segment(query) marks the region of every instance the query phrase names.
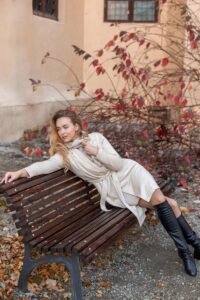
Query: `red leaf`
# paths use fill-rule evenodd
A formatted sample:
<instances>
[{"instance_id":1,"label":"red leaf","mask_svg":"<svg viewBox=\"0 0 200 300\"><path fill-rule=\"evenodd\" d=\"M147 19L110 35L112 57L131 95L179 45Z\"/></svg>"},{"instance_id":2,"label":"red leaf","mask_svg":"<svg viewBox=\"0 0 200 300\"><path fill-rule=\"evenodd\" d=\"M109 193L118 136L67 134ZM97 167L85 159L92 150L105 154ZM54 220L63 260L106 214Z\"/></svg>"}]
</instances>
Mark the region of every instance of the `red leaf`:
<instances>
[{"instance_id":1,"label":"red leaf","mask_svg":"<svg viewBox=\"0 0 200 300\"><path fill-rule=\"evenodd\" d=\"M99 94L95 97L97 101L101 100L103 95L101 94Z\"/></svg>"},{"instance_id":2,"label":"red leaf","mask_svg":"<svg viewBox=\"0 0 200 300\"><path fill-rule=\"evenodd\" d=\"M35 150L35 155L39 157L41 156L41 148L39 147L38 146Z\"/></svg>"},{"instance_id":3,"label":"red leaf","mask_svg":"<svg viewBox=\"0 0 200 300\"><path fill-rule=\"evenodd\" d=\"M95 94L102 93L103 93L103 90L104 89L100 88L95 90Z\"/></svg>"},{"instance_id":4,"label":"red leaf","mask_svg":"<svg viewBox=\"0 0 200 300\"><path fill-rule=\"evenodd\" d=\"M187 105L187 99L182 99L181 101L181 105L183 105L183 106Z\"/></svg>"},{"instance_id":5,"label":"red leaf","mask_svg":"<svg viewBox=\"0 0 200 300\"><path fill-rule=\"evenodd\" d=\"M131 72L134 76L136 74L135 70L133 69L135 68L131 68Z\"/></svg>"},{"instance_id":6,"label":"red leaf","mask_svg":"<svg viewBox=\"0 0 200 300\"><path fill-rule=\"evenodd\" d=\"M141 77L142 82L143 81L147 80L147 75L145 74L144 73Z\"/></svg>"},{"instance_id":7,"label":"red leaf","mask_svg":"<svg viewBox=\"0 0 200 300\"><path fill-rule=\"evenodd\" d=\"M132 60L128 59L126 61L126 66L129 67L130 67L131 63L131 61Z\"/></svg>"},{"instance_id":8,"label":"red leaf","mask_svg":"<svg viewBox=\"0 0 200 300\"><path fill-rule=\"evenodd\" d=\"M115 106L115 109L118 111L122 110L121 109L121 105L118 101Z\"/></svg>"},{"instance_id":9,"label":"red leaf","mask_svg":"<svg viewBox=\"0 0 200 300\"><path fill-rule=\"evenodd\" d=\"M27 155L31 155L33 151L34 150L30 147L27 147L23 149L23 152Z\"/></svg>"},{"instance_id":10,"label":"red leaf","mask_svg":"<svg viewBox=\"0 0 200 300\"><path fill-rule=\"evenodd\" d=\"M123 54L119 57L123 60L125 60L127 56L127 54L125 53L121 53Z\"/></svg>"},{"instance_id":11,"label":"red leaf","mask_svg":"<svg viewBox=\"0 0 200 300\"><path fill-rule=\"evenodd\" d=\"M104 95L103 89L101 88L100 88L95 91L96 97L97 102L99 100L101 100Z\"/></svg>"},{"instance_id":12,"label":"red leaf","mask_svg":"<svg viewBox=\"0 0 200 300\"><path fill-rule=\"evenodd\" d=\"M139 46L141 46L145 43L145 39L143 37L139 42Z\"/></svg>"},{"instance_id":13,"label":"red leaf","mask_svg":"<svg viewBox=\"0 0 200 300\"><path fill-rule=\"evenodd\" d=\"M128 36L128 40L136 38L135 37L135 33L130 33Z\"/></svg>"},{"instance_id":14,"label":"red leaf","mask_svg":"<svg viewBox=\"0 0 200 300\"><path fill-rule=\"evenodd\" d=\"M195 39L195 35L194 31L190 29L189 32L189 40L192 41Z\"/></svg>"},{"instance_id":15,"label":"red leaf","mask_svg":"<svg viewBox=\"0 0 200 300\"><path fill-rule=\"evenodd\" d=\"M102 49L96 52L98 53L96 54L99 58L100 57L103 55L103 50Z\"/></svg>"},{"instance_id":16,"label":"red leaf","mask_svg":"<svg viewBox=\"0 0 200 300\"><path fill-rule=\"evenodd\" d=\"M118 68L118 73L122 72L125 68L125 65L122 63L121 62L119 69Z\"/></svg>"},{"instance_id":17,"label":"red leaf","mask_svg":"<svg viewBox=\"0 0 200 300\"><path fill-rule=\"evenodd\" d=\"M104 74L105 73L105 69L101 66L98 66L96 69L96 71L97 75Z\"/></svg>"},{"instance_id":18,"label":"red leaf","mask_svg":"<svg viewBox=\"0 0 200 300\"><path fill-rule=\"evenodd\" d=\"M197 49L198 47L197 41L196 40L192 40L190 43L191 49Z\"/></svg>"},{"instance_id":19,"label":"red leaf","mask_svg":"<svg viewBox=\"0 0 200 300\"><path fill-rule=\"evenodd\" d=\"M186 186L187 184L187 180L185 178L181 178L178 183L177 185L182 186Z\"/></svg>"},{"instance_id":20,"label":"red leaf","mask_svg":"<svg viewBox=\"0 0 200 300\"><path fill-rule=\"evenodd\" d=\"M131 106L133 108L134 108L136 103L136 99L134 99L133 101L132 99Z\"/></svg>"},{"instance_id":21,"label":"red leaf","mask_svg":"<svg viewBox=\"0 0 200 300\"><path fill-rule=\"evenodd\" d=\"M158 137L166 137L168 135L168 131L166 127L163 125L162 125L157 129L156 133Z\"/></svg>"},{"instance_id":22,"label":"red leaf","mask_svg":"<svg viewBox=\"0 0 200 300\"><path fill-rule=\"evenodd\" d=\"M185 83L183 81L180 85L180 88L183 89L185 88Z\"/></svg>"},{"instance_id":23,"label":"red leaf","mask_svg":"<svg viewBox=\"0 0 200 300\"><path fill-rule=\"evenodd\" d=\"M146 138L147 139L149 139L149 134L147 130L145 130L142 132L142 136Z\"/></svg>"},{"instance_id":24,"label":"red leaf","mask_svg":"<svg viewBox=\"0 0 200 300\"><path fill-rule=\"evenodd\" d=\"M154 65L156 67L160 65L161 61L162 60L159 60L155 62Z\"/></svg>"},{"instance_id":25,"label":"red leaf","mask_svg":"<svg viewBox=\"0 0 200 300\"><path fill-rule=\"evenodd\" d=\"M190 155L185 155L183 158L184 162L186 162L189 166L191 164L191 160L189 156Z\"/></svg>"},{"instance_id":26,"label":"red leaf","mask_svg":"<svg viewBox=\"0 0 200 300\"><path fill-rule=\"evenodd\" d=\"M170 60L166 57L162 59L161 64L163 66L164 66L168 65L169 61Z\"/></svg>"},{"instance_id":27,"label":"red leaf","mask_svg":"<svg viewBox=\"0 0 200 300\"><path fill-rule=\"evenodd\" d=\"M162 105L161 104L161 103L158 99L156 102L157 107L158 106Z\"/></svg>"},{"instance_id":28,"label":"red leaf","mask_svg":"<svg viewBox=\"0 0 200 300\"><path fill-rule=\"evenodd\" d=\"M145 103L143 98L141 97L139 97L137 101L137 104L140 109L142 109Z\"/></svg>"},{"instance_id":29,"label":"red leaf","mask_svg":"<svg viewBox=\"0 0 200 300\"><path fill-rule=\"evenodd\" d=\"M86 131L88 128L88 123L89 122L85 121L83 123L83 127Z\"/></svg>"},{"instance_id":30,"label":"red leaf","mask_svg":"<svg viewBox=\"0 0 200 300\"><path fill-rule=\"evenodd\" d=\"M114 45L114 41L112 40L111 40L106 44L105 48L108 48L113 46Z\"/></svg>"},{"instance_id":31,"label":"red leaf","mask_svg":"<svg viewBox=\"0 0 200 300\"><path fill-rule=\"evenodd\" d=\"M95 67L99 64L99 63L98 59L94 59L96 60L93 60L91 64Z\"/></svg>"},{"instance_id":32,"label":"red leaf","mask_svg":"<svg viewBox=\"0 0 200 300\"><path fill-rule=\"evenodd\" d=\"M80 83L80 88L83 89L85 88L85 83L81 82L83 83Z\"/></svg>"},{"instance_id":33,"label":"red leaf","mask_svg":"<svg viewBox=\"0 0 200 300\"><path fill-rule=\"evenodd\" d=\"M189 120L193 119L193 113L191 109L186 109L188 110L184 110L183 113L183 117L185 120Z\"/></svg>"},{"instance_id":34,"label":"red leaf","mask_svg":"<svg viewBox=\"0 0 200 300\"><path fill-rule=\"evenodd\" d=\"M123 70L122 75L122 76L125 80L128 79L128 75L125 70L124 72Z\"/></svg>"}]
</instances>

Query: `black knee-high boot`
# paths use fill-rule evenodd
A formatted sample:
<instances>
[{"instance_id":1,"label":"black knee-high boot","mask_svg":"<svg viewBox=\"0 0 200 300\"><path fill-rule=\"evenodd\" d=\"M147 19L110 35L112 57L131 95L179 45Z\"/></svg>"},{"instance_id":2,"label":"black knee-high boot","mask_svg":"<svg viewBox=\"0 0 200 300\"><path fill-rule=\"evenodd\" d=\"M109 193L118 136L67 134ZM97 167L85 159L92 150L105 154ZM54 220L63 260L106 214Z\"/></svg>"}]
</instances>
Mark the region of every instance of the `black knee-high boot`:
<instances>
[{"instance_id":1,"label":"black knee-high boot","mask_svg":"<svg viewBox=\"0 0 200 300\"><path fill-rule=\"evenodd\" d=\"M186 273L190 275L191 276L195 276L197 275L197 271L196 267L195 262L189 249L186 241L184 237L175 215L173 211L167 201L163 202L163 203L156 205L155 206L159 218L162 224L166 230L167 232L173 240L178 250L179 255L183 261Z\"/></svg>"},{"instance_id":2,"label":"black knee-high boot","mask_svg":"<svg viewBox=\"0 0 200 300\"><path fill-rule=\"evenodd\" d=\"M191 227L186 220L182 214L181 216L177 218L178 223L182 230L184 236L188 244L189 244L194 247L194 258L199 259L200 259L200 238L198 238L196 234L192 229Z\"/></svg>"}]
</instances>

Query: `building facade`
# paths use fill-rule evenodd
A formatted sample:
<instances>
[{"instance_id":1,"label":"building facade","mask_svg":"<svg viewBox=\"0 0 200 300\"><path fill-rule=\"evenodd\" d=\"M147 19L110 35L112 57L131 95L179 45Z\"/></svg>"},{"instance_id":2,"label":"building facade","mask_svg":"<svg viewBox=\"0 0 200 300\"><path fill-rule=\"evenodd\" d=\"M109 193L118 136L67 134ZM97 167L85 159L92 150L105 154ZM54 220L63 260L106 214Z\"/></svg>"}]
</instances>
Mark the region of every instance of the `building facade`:
<instances>
[{"instance_id":1,"label":"building facade","mask_svg":"<svg viewBox=\"0 0 200 300\"><path fill-rule=\"evenodd\" d=\"M0 117L1 121L0 134L0 142L6 142L16 140L20 137L25 129L38 127L46 122L55 110L62 107L66 107L66 100L88 99L83 93L75 98L74 91L80 82L87 82L87 90L92 93L95 87L103 86L108 90L112 88L106 76L91 76L91 68L88 68L88 63L75 55L73 51L72 45L76 45L95 55L96 50L102 49L103 45L119 32L119 26L125 30L144 30L166 49L171 49L172 45L164 38L163 30L167 30L169 34L176 34L178 39L184 39L184 29L180 27L178 31L174 32L173 22L169 21L178 18L179 14L175 9L172 13L171 7L167 5L159 7L157 0L125 0L121 1L113 0L22 0L18 1L8 0L1 0L0 5L0 36L1 44L0 53ZM48 51L52 56L66 63L67 67L53 59L47 59L46 63L41 64L41 60ZM33 93L30 79L41 80L41 86ZM158 51L152 51L150 59L154 60L158 55ZM180 63L184 63L184 55L180 52ZM78 79L71 73L70 69L77 75ZM109 62L106 67L109 71ZM110 23L116 24L110 27ZM184 4L186 0L181 0ZM118 22L122 24L116 26Z\"/></svg>"}]
</instances>

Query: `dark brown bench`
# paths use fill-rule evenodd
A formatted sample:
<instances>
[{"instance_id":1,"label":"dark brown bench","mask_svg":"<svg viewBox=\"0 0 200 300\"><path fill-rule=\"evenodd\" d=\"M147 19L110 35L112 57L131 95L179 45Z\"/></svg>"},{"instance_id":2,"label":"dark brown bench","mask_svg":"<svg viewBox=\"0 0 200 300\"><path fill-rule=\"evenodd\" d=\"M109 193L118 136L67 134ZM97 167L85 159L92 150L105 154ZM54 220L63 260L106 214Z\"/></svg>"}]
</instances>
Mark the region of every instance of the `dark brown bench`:
<instances>
[{"instance_id":1,"label":"dark brown bench","mask_svg":"<svg viewBox=\"0 0 200 300\"><path fill-rule=\"evenodd\" d=\"M113 208L108 212L104 212L100 210L99 203L100 197L95 187L79 178L69 171L65 175L63 169L50 174L34 177L30 179L23 178L9 184L0 185L0 192L4 195L6 199L19 233L24 239L25 250L24 261L18 284L19 289L23 291L27 291L27 284L28 276L34 268L41 264L50 263L60 263L64 264L71 274L72 282L72 295L73 299L82 300L80 270L79 259L88 261L103 247L109 243L124 230L136 221L134 215L126 209ZM168 180L161 185L162 190L168 195L174 186ZM33 248L37 248L47 255L33 259L31 253Z\"/></svg>"}]
</instances>

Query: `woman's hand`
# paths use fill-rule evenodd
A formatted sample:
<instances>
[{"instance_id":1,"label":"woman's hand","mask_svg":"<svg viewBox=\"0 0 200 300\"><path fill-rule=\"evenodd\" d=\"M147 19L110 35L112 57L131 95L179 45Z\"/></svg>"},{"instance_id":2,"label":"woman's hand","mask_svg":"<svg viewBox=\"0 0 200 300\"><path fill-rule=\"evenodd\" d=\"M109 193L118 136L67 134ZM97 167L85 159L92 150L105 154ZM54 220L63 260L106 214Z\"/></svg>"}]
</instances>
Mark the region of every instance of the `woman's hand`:
<instances>
[{"instance_id":1,"label":"woman's hand","mask_svg":"<svg viewBox=\"0 0 200 300\"><path fill-rule=\"evenodd\" d=\"M98 148L94 146L90 143L89 138L84 138L84 139L82 143L85 151L88 155L92 155L96 156L97 152L98 152Z\"/></svg>"},{"instance_id":2,"label":"woman's hand","mask_svg":"<svg viewBox=\"0 0 200 300\"><path fill-rule=\"evenodd\" d=\"M3 178L0 183L2 184L3 183L9 183L21 177L28 177L28 174L25 169L22 169L17 171L11 172L6 172L5 176Z\"/></svg>"}]
</instances>

